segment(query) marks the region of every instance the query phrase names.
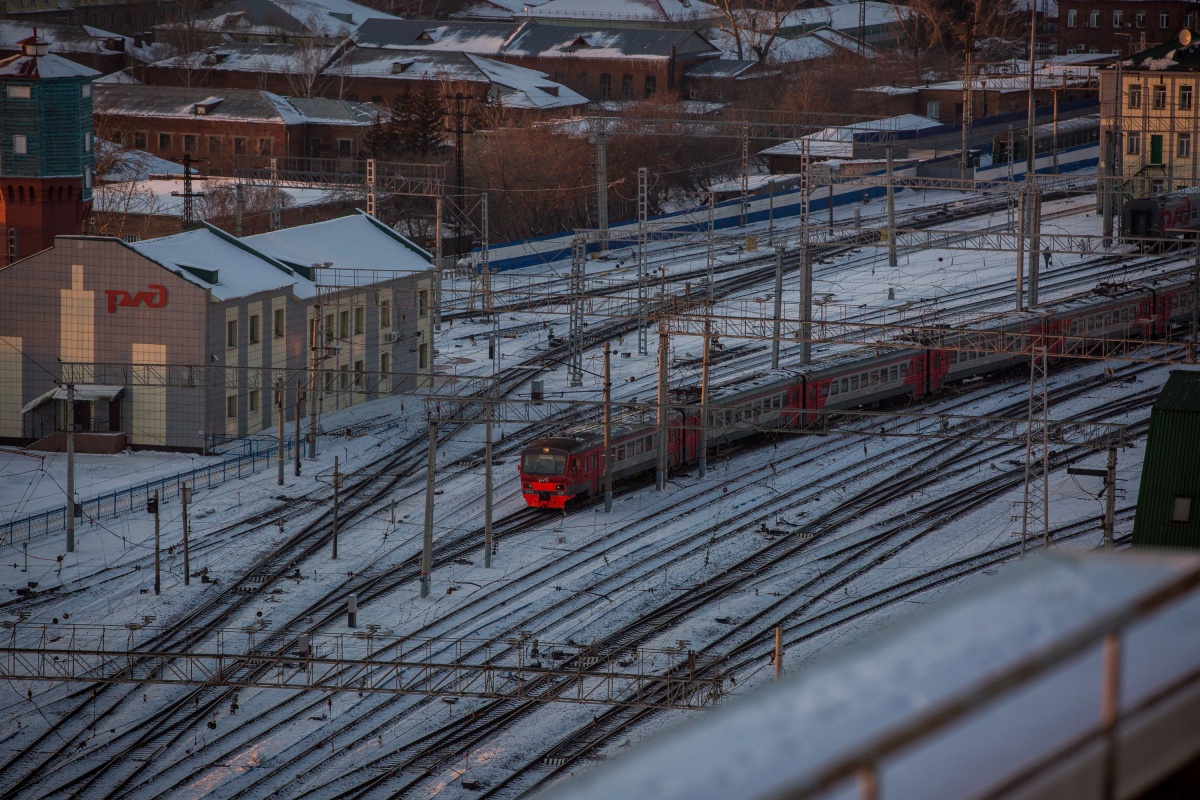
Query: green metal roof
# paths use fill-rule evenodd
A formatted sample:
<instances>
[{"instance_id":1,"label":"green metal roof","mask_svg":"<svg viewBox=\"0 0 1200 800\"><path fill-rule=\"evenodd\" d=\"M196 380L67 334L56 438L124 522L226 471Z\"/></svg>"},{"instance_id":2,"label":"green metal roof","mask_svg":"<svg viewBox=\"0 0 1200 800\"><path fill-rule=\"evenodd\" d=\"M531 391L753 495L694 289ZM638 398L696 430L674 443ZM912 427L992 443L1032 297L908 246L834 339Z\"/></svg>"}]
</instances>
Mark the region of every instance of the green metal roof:
<instances>
[{"instance_id":1,"label":"green metal roof","mask_svg":"<svg viewBox=\"0 0 1200 800\"><path fill-rule=\"evenodd\" d=\"M1173 370L1153 406L1154 411L1200 412L1200 371L1193 371Z\"/></svg>"}]
</instances>

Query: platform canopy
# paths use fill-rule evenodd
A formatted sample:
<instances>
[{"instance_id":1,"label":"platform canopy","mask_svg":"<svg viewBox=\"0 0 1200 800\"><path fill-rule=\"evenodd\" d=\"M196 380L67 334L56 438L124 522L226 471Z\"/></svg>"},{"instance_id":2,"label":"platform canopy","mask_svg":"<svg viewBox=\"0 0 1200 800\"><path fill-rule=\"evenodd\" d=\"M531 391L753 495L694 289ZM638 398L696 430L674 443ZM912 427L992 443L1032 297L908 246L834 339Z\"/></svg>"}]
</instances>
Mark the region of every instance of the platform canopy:
<instances>
[{"instance_id":1,"label":"platform canopy","mask_svg":"<svg viewBox=\"0 0 1200 800\"><path fill-rule=\"evenodd\" d=\"M112 400L120 396L124 390L124 386L96 384L76 384L75 389L75 401L81 401ZM28 413L40 407L53 400L67 400L67 386L58 386L28 403L22 408L22 414Z\"/></svg>"}]
</instances>

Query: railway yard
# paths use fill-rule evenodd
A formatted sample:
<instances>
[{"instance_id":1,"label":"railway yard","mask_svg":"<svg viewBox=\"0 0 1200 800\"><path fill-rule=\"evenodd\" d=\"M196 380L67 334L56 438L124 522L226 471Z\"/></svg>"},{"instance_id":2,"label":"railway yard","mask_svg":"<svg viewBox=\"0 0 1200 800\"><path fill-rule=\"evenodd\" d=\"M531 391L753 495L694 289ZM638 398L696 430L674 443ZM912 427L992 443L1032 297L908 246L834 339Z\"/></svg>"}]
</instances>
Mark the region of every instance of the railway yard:
<instances>
[{"instance_id":1,"label":"railway yard","mask_svg":"<svg viewBox=\"0 0 1200 800\"><path fill-rule=\"evenodd\" d=\"M704 476L691 464L670 473L661 492L648 475L618 484L610 512L600 497L554 511L526 508L518 475L519 453L534 439L599 422L594 406L536 424L494 422L493 553L484 567L484 425L443 422L437 429L435 492L427 497L427 406L418 393L323 415L318 457L278 487L273 468L192 496L191 582L184 586L179 503L163 504L163 592L154 594L153 518L139 512L80 524L77 551L64 557L61 534L2 549L1 637L61 640L105 634L131 651L122 666L147 680L5 681L0 687L0 796L47 798L344 798L528 796L775 678L776 628L784 673L792 674L1019 558L1025 549L1100 550L1101 482L1067 473L1068 465L1102 468L1108 450L1072 440L1056 443L1049 453L1049 541L1021 539L1031 375L1027 364L949 386L927 398L896 401L834 433L788 431L741 440L710 454ZM626 246L588 262L582 387L569 379L565 263L492 275L496 313L486 319L466 275L445 278L436 347L440 395L495 375L498 396L526 400L536 379L552 400L601 400L604 344L612 343L613 403L653 403L658 392L657 332L639 354L638 319L621 310L635 293L634 253ZM980 250L900 250L894 269L879 242L851 235L816 249L813 268L814 319L846 322L909 319L931 327L1013 310L1014 254ZM1170 371L1184 364L1186 345L1178 336L1109 359L1055 360L1046 379L1051 420L1125 426L1117 464L1116 548L1128 546L1151 406ZM767 240L795 237L794 222L767 227L722 236L711 252L703 237L650 245L651 298L702 298L771 315L777 268ZM1107 286L1189 281L1196 262L1191 248L1147 251L1119 243L1107 251L1054 252L1041 275L1040 299L1045 304ZM979 231L1008 230L1013 216L1006 196L907 190L895 198L899 227ZM34 462L0 452L0 510L12 517L61 504L63 457ZM403 641L422 644L427 691L395 692L340 647L380 653ZM772 342L724 336L709 365L714 385L752 378L773 369ZM1095 235L1101 230L1095 195L1078 190L1043 198L1041 235ZM225 660L218 681L176 683L157 654L210 651L221 640L262 657ZM338 690L265 688L287 670L311 647L330 660ZM670 339L669 372L672 387L699 383L703 338L678 334ZM121 482L103 456L80 457L82 495ZM420 593L423 516L431 498L434 523L430 596ZM815 363L857 352L863 345L830 339L812 345ZM1022 420L1018 436L994 436L983 417ZM955 427L930 436L916 415L944 415ZM784 341L778 368L799 368L800 345ZM172 462L123 455L130 474ZM880 226L881 202L857 210L863 227ZM789 302L800 294L798 273L789 267L781 285ZM482 692L470 665L509 664L489 672ZM600 689L584 673L606 669L619 676ZM334 456L343 477L334 519ZM347 600L357 600L355 628L348 627Z\"/></svg>"}]
</instances>

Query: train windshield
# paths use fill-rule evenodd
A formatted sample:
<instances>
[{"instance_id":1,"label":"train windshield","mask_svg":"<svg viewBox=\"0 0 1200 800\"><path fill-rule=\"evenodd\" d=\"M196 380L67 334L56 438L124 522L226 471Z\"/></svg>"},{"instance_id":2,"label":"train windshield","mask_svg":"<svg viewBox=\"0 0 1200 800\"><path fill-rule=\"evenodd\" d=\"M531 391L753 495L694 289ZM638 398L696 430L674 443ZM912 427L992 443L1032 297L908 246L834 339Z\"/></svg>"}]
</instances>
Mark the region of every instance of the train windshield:
<instances>
[{"instance_id":1,"label":"train windshield","mask_svg":"<svg viewBox=\"0 0 1200 800\"><path fill-rule=\"evenodd\" d=\"M523 463L523 473L533 475L560 475L565 472L566 462L566 456L547 453L525 453Z\"/></svg>"}]
</instances>

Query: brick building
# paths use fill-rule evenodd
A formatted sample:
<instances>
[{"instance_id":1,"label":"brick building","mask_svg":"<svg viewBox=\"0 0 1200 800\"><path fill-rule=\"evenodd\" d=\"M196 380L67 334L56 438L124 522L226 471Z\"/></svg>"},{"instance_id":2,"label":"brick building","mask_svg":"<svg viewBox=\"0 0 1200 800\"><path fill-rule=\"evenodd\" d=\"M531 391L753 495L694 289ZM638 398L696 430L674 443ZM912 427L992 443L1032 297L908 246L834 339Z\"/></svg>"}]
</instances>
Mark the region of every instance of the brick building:
<instances>
[{"instance_id":1,"label":"brick building","mask_svg":"<svg viewBox=\"0 0 1200 800\"><path fill-rule=\"evenodd\" d=\"M0 322L0 443L23 445L55 435L63 428L66 402L54 393L59 362L194 366L199 374L231 376L229 385L216 380L203 387L116 385L82 386L74 417L84 439L81 448L110 453L125 447L200 451L212 440L272 430L279 413L272 385L260 369L289 369L283 414L294 420L297 384L310 374L313 340L320 342L314 399L325 412L384 395L410 391L424 383L431 364L430 255L362 213L343 218L239 240L208 226L167 237L132 244L106 237L82 236L58 237L53 248L0 270L0 289L15 307Z\"/></svg>"},{"instance_id":2,"label":"brick building","mask_svg":"<svg viewBox=\"0 0 1200 800\"><path fill-rule=\"evenodd\" d=\"M91 208L95 145L92 126L93 82L98 72L49 53L49 43L42 39L32 36L21 41L22 53L0 61L0 224L4 237L3 264L50 247L56 235L79 233Z\"/></svg>"},{"instance_id":3,"label":"brick building","mask_svg":"<svg viewBox=\"0 0 1200 800\"><path fill-rule=\"evenodd\" d=\"M1059 4L1058 36L1058 54L1095 53L1125 54L1174 39L1181 28L1193 29L1195 21L1194 4L1188 0L1065 0Z\"/></svg>"},{"instance_id":4,"label":"brick building","mask_svg":"<svg viewBox=\"0 0 1200 800\"><path fill-rule=\"evenodd\" d=\"M358 103L320 98L285 97L265 91L114 84L97 84L95 116L97 128L103 137L178 163L187 154L206 161L204 171L216 175L232 175L238 156L320 156L353 159L361 156L363 134L381 109Z\"/></svg>"}]
</instances>

